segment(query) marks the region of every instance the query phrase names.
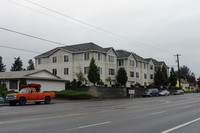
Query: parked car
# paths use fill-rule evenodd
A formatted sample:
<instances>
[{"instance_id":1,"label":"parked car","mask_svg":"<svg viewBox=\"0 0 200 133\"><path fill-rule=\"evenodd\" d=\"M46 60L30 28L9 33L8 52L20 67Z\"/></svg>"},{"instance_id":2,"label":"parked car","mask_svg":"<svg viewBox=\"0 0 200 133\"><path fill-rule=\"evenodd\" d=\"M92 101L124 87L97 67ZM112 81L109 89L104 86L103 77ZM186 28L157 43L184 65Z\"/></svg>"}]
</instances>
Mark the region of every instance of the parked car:
<instances>
[{"instance_id":1,"label":"parked car","mask_svg":"<svg viewBox=\"0 0 200 133\"><path fill-rule=\"evenodd\" d=\"M171 93L167 90L161 90L159 93L160 96L169 96L170 94Z\"/></svg>"},{"instance_id":2,"label":"parked car","mask_svg":"<svg viewBox=\"0 0 200 133\"><path fill-rule=\"evenodd\" d=\"M159 96L159 90L156 88L152 88L147 90L143 93L143 97L150 96L148 97L155 96Z\"/></svg>"},{"instance_id":3,"label":"parked car","mask_svg":"<svg viewBox=\"0 0 200 133\"><path fill-rule=\"evenodd\" d=\"M3 97L0 97L0 103L4 103L4 101Z\"/></svg>"},{"instance_id":4,"label":"parked car","mask_svg":"<svg viewBox=\"0 0 200 133\"><path fill-rule=\"evenodd\" d=\"M27 101L31 101L37 103L35 104L40 104L42 102L46 103L44 104L49 104L51 100L55 98L55 94L54 92L42 93L37 92L35 88L23 88L25 89L21 89L19 93L17 93L7 94L6 99L6 100L10 103L8 104L13 106L17 104L15 103L19 103L19 105L25 105Z\"/></svg>"},{"instance_id":5,"label":"parked car","mask_svg":"<svg viewBox=\"0 0 200 133\"><path fill-rule=\"evenodd\" d=\"M175 90L174 95L181 95L182 94L183 96L184 92L183 90Z\"/></svg>"}]
</instances>

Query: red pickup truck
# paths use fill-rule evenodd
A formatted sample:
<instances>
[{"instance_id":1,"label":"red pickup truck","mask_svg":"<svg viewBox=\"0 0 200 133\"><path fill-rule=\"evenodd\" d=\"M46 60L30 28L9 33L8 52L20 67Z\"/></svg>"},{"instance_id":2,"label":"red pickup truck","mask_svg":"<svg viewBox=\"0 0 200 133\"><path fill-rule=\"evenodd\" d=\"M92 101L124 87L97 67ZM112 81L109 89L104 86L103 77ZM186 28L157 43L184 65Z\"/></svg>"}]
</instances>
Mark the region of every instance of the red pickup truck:
<instances>
[{"instance_id":1,"label":"red pickup truck","mask_svg":"<svg viewBox=\"0 0 200 133\"><path fill-rule=\"evenodd\" d=\"M52 101L50 100L55 98L55 93L53 92L41 93L37 92L35 88L24 88L22 89L21 89L19 93L17 93L7 94L6 99L9 103L9 105L13 106L17 104L15 103L19 103L19 105L25 105L27 101L35 102L35 104L40 104L42 102L46 103L44 104L48 104Z\"/></svg>"}]
</instances>

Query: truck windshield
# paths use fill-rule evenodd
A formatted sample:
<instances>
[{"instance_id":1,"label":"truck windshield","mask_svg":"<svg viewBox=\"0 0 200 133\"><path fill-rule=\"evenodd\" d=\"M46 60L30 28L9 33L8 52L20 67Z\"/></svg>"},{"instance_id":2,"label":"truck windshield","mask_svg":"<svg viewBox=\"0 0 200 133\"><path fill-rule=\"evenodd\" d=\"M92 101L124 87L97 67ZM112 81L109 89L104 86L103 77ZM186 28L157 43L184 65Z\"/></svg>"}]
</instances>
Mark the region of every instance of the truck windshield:
<instances>
[{"instance_id":1,"label":"truck windshield","mask_svg":"<svg viewBox=\"0 0 200 133\"><path fill-rule=\"evenodd\" d=\"M19 93L27 93L28 91L28 89L22 89L22 91L21 89Z\"/></svg>"}]
</instances>

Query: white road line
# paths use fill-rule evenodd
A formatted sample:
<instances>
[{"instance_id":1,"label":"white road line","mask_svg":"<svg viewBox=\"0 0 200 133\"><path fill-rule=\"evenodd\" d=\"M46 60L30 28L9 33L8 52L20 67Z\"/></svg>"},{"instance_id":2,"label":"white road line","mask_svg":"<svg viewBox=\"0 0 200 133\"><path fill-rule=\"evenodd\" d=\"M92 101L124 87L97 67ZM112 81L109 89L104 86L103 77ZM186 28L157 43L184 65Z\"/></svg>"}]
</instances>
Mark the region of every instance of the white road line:
<instances>
[{"instance_id":1,"label":"white road line","mask_svg":"<svg viewBox=\"0 0 200 133\"><path fill-rule=\"evenodd\" d=\"M164 113L166 111L159 111L161 112L157 112L149 114L150 115L154 115Z\"/></svg>"},{"instance_id":2,"label":"white road line","mask_svg":"<svg viewBox=\"0 0 200 133\"><path fill-rule=\"evenodd\" d=\"M87 128L96 126L108 124L112 122L113 121L108 121L106 122L99 123L88 125L82 126L75 128L73 128L65 130L65 131L69 131L79 129Z\"/></svg>"},{"instance_id":3,"label":"white road line","mask_svg":"<svg viewBox=\"0 0 200 133\"><path fill-rule=\"evenodd\" d=\"M186 106L181 109L185 109L190 107L192 106Z\"/></svg>"},{"instance_id":4,"label":"white road line","mask_svg":"<svg viewBox=\"0 0 200 133\"><path fill-rule=\"evenodd\" d=\"M194 120L188 122L175 127L162 132L160 133L168 133L175 130L188 125L200 120L200 118L198 118Z\"/></svg>"},{"instance_id":5,"label":"white road line","mask_svg":"<svg viewBox=\"0 0 200 133\"><path fill-rule=\"evenodd\" d=\"M112 122L113 121L108 121L106 122L98 123L84 126L78 127L80 130L82 128L86 128L96 126L107 124Z\"/></svg>"}]
</instances>

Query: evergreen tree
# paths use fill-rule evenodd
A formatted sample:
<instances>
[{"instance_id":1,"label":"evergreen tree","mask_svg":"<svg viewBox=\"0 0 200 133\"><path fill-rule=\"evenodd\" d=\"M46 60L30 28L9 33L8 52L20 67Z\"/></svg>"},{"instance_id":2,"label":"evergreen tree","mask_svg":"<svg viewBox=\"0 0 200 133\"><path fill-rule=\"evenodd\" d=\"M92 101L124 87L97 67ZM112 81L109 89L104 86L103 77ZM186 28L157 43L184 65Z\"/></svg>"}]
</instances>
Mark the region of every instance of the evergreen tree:
<instances>
[{"instance_id":1,"label":"evergreen tree","mask_svg":"<svg viewBox=\"0 0 200 133\"><path fill-rule=\"evenodd\" d=\"M164 81L164 75L161 69L161 67L157 67L156 70L155 77L154 78L154 82L155 86L159 87L163 85Z\"/></svg>"},{"instance_id":2,"label":"evergreen tree","mask_svg":"<svg viewBox=\"0 0 200 133\"><path fill-rule=\"evenodd\" d=\"M174 88L176 86L177 82L177 77L175 71L174 73L174 68L172 67L170 72L169 83L170 81L170 86Z\"/></svg>"},{"instance_id":3,"label":"evergreen tree","mask_svg":"<svg viewBox=\"0 0 200 133\"><path fill-rule=\"evenodd\" d=\"M88 76L89 81L93 83L95 87L95 84L100 80L100 76L98 68L96 64L95 65L95 61L93 57L90 62Z\"/></svg>"},{"instance_id":4,"label":"evergreen tree","mask_svg":"<svg viewBox=\"0 0 200 133\"><path fill-rule=\"evenodd\" d=\"M28 65L27 70L34 70L35 68L34 69L34 64L31 58L28 62L29 66Z\"/></svg>"},{"instance_id":5,"label":"evergreen tree","mask_svg":"<svg viewBox=\"0 0 200 133\"><path fill-rule=\"evenodd\" d=\"M6 65L4 65L2 60L3 60L1 56L0 57L0 72L5 72L6 70L5 66L6 68Z\"/></svg>"},{"instance_id":6,"label":"evergreen tree","mask_svg":"<svg viewBox=\"0 0 200 133\"><path fill-rule=\"evenodd\" d=\"M127 74L125 68L121 67L120 69L119 67L118 73L116 78L118 83L119 83L123 86L124 85L125 86L128 79Z\"/></svg>"},{"instance_id":7,"label":"evergreen tree","mask_svg":"<svg viewBox=\"0 0 200 133\"><path fill-rule=\"evenodd\" d=\"M22 71L23 70L22 66L23 68L23 64L21 59L20 58L19 56L18 58L14 58L15 60L11 67L11 71Z\"/></svg>"},{"instance_id":8,"label":"evergreen tree","mask_svg":"<svg viewBox=\"0 0 200 133\"><path fill-rule=\"evenodd\" d=\"M169 80L166 67L164 66L162 66L162 72L164 77L163 78L164 82L163 80L163 85L166 86L170 85L169 84Z\"/></svg>"}]
</instances>

